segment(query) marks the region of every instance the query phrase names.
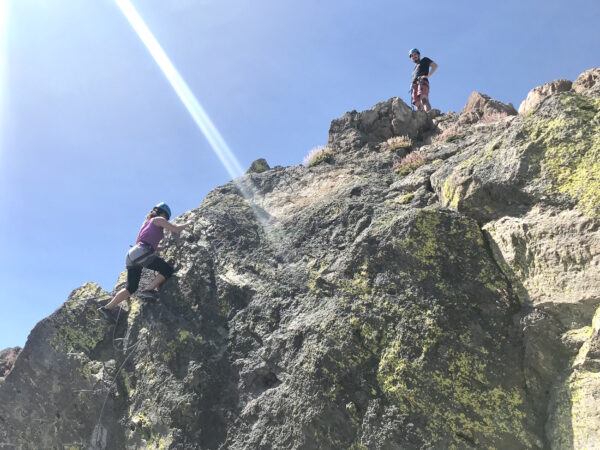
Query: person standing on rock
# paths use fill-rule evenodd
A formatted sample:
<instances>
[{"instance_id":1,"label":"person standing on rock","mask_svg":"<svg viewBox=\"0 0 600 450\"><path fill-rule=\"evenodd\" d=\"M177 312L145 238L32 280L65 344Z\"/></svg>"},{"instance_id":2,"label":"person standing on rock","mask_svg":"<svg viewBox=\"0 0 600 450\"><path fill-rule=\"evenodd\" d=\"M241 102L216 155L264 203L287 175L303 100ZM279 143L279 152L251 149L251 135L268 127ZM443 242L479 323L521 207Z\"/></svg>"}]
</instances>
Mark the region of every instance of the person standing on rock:
<instances>
[{"instance_id":1,"label":"person standing on rock","mask_svg":"<svg viewBox=\"0 0 600 450\"><path fill-rule=\"evenodd\" d=\"M172 266L156 254L158 246L164 235L165 229L171 232L179 233L192 224L188 222L181 225L174 225L169 222L171 211L168 205L163 202L155 206L146 217L139 232L135 245L128 251L126 259L127 275L127 283L125 288L121 289L109 303L99 308L99 312L111 321L115 321L114 312L118 305L136 291L140 281L143 267L159 272L142 295L152 296L160 285L173 274L174 270Z\"/></svg>"},{"instance_id":2,"label":"person standing on rock","mask_svg":"<svg viewBox=\"0 0 600 450\"><path fill-rule=\"evenodd\" d=\"M438 66L434 61L427 57L421 59L420 52L417 48L412 48L409 52L409 58L416 64L413 72L411 86L411 100L413 105L415 105L418 111L423 111L427 112L431 110L431 106L428 99L429 91L429 82L428 78L437 70Z\"/></svg>"}]
</instances>

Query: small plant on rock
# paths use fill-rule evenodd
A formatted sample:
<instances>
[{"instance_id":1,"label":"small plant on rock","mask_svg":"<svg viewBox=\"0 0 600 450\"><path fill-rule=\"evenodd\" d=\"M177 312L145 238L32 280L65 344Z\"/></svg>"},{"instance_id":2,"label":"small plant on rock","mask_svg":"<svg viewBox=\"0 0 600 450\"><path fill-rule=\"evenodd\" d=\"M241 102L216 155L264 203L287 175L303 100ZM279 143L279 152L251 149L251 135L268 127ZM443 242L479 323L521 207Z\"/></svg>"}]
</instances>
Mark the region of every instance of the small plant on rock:
<instances>
[{"instance_id":1,"label":"small plant on rock","mask_svg":"<svg viewBox=\"0 0 600 450\"><path fill-rule=\"evenodd\" d=\"M396 136L387 140L386 143L390 151L394 151L398 149L404 149L412 147L412 139L408 136Z\"/></svg>"},{"instance_id":2,"label":"small plant on rock","mask_svg":"<svg viewBox=\"0 0 600 450\"><path fill-rule=\"evenodd\" d=\"M393 169L394 173L401 175L405 175L413 171L419 167L425 164L426 160L425 154L420 149L409 154L401 160L394 163Z\"/></svg>"},{"instance_id":3,"label":"small plant on rock","mask_svg":"<svg viewBox=\"0 0 600 450\"><path fill-rule=\"evenodd\" d=\"M303 160L303 165L307 167L312 167L324 162L330 163L333 159L333 154L332 150L326 147L320 146L312 149L309 153Z\"/></svg>"}]
</instances>

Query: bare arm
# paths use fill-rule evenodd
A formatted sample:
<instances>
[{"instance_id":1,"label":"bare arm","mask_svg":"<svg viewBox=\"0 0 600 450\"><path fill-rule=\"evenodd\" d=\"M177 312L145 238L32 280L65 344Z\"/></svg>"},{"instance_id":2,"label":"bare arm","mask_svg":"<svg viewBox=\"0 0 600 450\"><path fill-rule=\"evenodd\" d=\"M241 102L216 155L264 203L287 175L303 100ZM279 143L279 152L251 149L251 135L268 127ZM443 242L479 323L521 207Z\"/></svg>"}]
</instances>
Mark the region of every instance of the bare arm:
<instances>
[{"instance_id":1,"label":"bare arm","mask_svg":"<svg viewBox=\"0 0 600 450\"><path fill-rule=\"evenodd\" d=\"M430 70L428 76L428 77L432 76L435 71L437 70L438 66L439 65L432 61L430 64Z\"/></svg>"},{"instance_id":2,"label":"bare arm","mask_svg":"<svg viewBox=\"0 0 600 450\"><path fill-rule=\"evenodd\" d=\"M157 226L161 227L171 232L179 233L192 224L191 222L187 222L181 225L176 225L169 222L163 217L156 217L153 219L153 224Z\"/></svg>"}]
</instances>

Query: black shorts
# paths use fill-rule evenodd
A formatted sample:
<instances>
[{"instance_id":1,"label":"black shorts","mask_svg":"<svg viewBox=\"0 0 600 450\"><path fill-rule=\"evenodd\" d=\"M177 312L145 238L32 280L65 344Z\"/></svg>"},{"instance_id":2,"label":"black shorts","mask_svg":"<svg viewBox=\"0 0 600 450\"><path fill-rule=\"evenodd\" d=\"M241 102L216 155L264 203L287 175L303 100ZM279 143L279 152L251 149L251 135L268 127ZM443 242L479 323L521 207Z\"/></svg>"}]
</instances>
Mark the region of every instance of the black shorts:
<instances>
[{"instance_id":1,"label":"black shorts","mask_svg":"<svg viewBox=\"0 0 600 450\"><path fill-rule=\"evenodd\" d=\"M127 268L127 282L126 289L132 295L138 288L141 277L143 266L132 266ZM160 257L156 257L146 268L156 271L163 275L167 279L171 277L175 269L168 263Z\"/></svg>"}]
</instances>

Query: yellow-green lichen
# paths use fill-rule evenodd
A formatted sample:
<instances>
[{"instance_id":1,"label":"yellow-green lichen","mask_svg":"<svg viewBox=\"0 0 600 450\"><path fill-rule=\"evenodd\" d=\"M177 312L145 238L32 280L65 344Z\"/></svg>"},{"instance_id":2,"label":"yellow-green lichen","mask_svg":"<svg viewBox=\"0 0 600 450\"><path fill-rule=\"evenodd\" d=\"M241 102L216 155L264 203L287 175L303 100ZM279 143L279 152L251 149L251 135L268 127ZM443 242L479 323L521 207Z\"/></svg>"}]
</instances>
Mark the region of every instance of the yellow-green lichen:
<instances>
[{"instance_id":1,"label":"yellow-green lichen","mask_svg":"<svg viewBox=\"0 0 600 450\"><path fill-rule=\"evenodd\" d=\"M462 190L461 186L455 183L452 177L448 177L445 181L442 186L441 194L442 202L444 206L448 206L454 210L458 210L460 203Z\"/></svg>"},{"instance_id":2,"label":"yellow-green lichen","mask_svg":"<svg viewBox=\"0 0 600 450\"><path fill-rule=\"evenodd\" d=\"M360 270L354 273L353 280L344 279L340 281L339 286L342 292L354 296L363 297L371 295L370 279L369 278L368 263L365 259L365 261L360 268Z\"/></svg>"},{"instance_id":3,"label":"yellow-green lichen","mask_svg":"<svg viewBox=\"0 0 600 450\"><path fill-rule=\"evenodd\" d=\"M251 166L249 168L246 173L261 173L270 170L270 167L267 162L263 157L252 162Z\"/></svg>"},{"instance_id":4,"label":"yellow-green lichen","mask_svg":"<svg viewBox=\"0 0 600 450\"><path fill-rule=\"evenodd\" d=\"M414 193L410 193L399 197L396 200L396 202L402 205L406 204L413 200L413 199L415 195Z\"/></svg>"},{"instance_id":5,"label":"yellow-green lichen","mask_svg":"<svg viewBox=\"0 0 600 450\"><path fill-rule=\"evenodd\" d=\"M522 127L528 142L533 142L541 150L541 154L532 157L532 162L540 164L540 176L549 178L551 191L568 195L576 201L579 209L591 216L600 217L600 99L595 99L574 93L564 93L559 96L561 110L557 118L546 119L533 115L526 117Z\"/></svg>"},{"instance_id":6,"label":"yellow-green lichen","mask_svg":"<svg viewBox=\"0 0 600 450\"><path fill-rule=\"evenodd\" d=\"M368 350L370 354L374 354L378 352L381 335L381 330L375 329L372 325L367 322L361 320L356 316L351 316L349 320L352 329L356 330L361 340L361 344Z\"/></svg>"},{"instance_id":7,"label":"yellow-green lichen","mask_svg":"<svg viewBox=\"0 0 600 450\"><path fill-rule=\"evenodd\" d=\"M205 343L204 337L202 335L194 333L184 329L179 329L176 333L173 339L166 340L159 357L163 362L169 364L173 362L178 356L194 351L197 346ZM209 340L207 344L211 345L215 343Z\"/></svg>"},{"instance_id":8,"label":"yellow-green lichen","mask_svg":"<svg viewBox=\"0 0 600 450\"><path fill-rule=\"evenodd\" d=\"M173 360L176 355L177 344L174 340L169 340L166 344L166 349L161 353L160 358L166 363L168 363Z\"/></svg>"},{"instance_id":9,"label":"yellow-green lichen","mask_svg":"<svg viewBox=\"0 0 600 450\"><path fill-rule=\"evenodd\" d=\"M165 425L160 423L155 416L147 412L148 404L144 403L142 410L136 412L130 411L130 417L131 429L140 441L138 445L142 445L144 449L160 450L164 450L168 449L172 442L173 438L172 434Z\"/></svg>"},{"instance_id":10,"label":"yellow-green lichen","mask_svg":"<svg viewBox=\"0 0 600 450\"><path fill-rule=\"evenodd\" d=\"M204 338L200 335L199 334L197 335L190 332L191 331L180 329L182 330L179 330L178 338L178 342L181 344L192 343L200 344L204 342Z\"/></svg>"},{"instance_id":11,"label":"yellow-green lichen","mask_svg":"<svg viewBox=\"0 0 600 450\"><path fill-rule=\"evenodd\" d=\"M492 291L503 295L507 289L507 284L485 250L485 244L482 233L475 221L464 217L454 217L442 212L433 210L421 210L414 224L413 228L405 240L398 242L398 247L416 260L411 266L413 272L412 276L418 281L431 280L441 291L450 292L451 287L447 278L446 273L462 273L464 278L476 280ZM478 260L478 265L472 262Z\"/></svg>"},{"instance_id":12,"label":"yellow-green lichen","mask_svg":"<svg viewBox=\"0 0 600 450\"><path fill-rule=\"evenodd\" d=\"M105 322L99 317L94 303L81 303L74 307L65 307L55 318L55 330L49 341L50 345L57 351L74 352L83 352L87 354L96 347L97 344L103 340L106 330Z\"/></svg>"},{"instance_id":13,"label":"yellow-green lichen","mask_svg":"<svg viewBox=\"0 0 600 450\"><path fill-rule=\"evenodd\" d=\"M566 332L561 336L561 340L568 345L570 343L582 345L585 341L591 337L593 330L593 328L589 326L585 326L577 329L570 330Z\"/></svg>"},{"instance_id":14,"label":"yellow-green lichen","mask_svg":"<svg viewBox=\"0 0 600 450\"><path fill-rule=\"evenodd\" d=\"M597 407L594 399L600 391L600 373L576 369L571 374L554 393L553 409L550 417L548 429L551 447L556 449L569 448L585 449L594 447L600 437L595 422L597 414Z\"/></svg>"},{"instance_id":15,"label":"yellow-green lichen","mask_svg":"<svg viewBox=\"0 0 600 450\"><path fill-rule=\"evenodd\" d=\"M322 163L329 163L333 161L333 151L328 148L322 148L315 153L313 157L308 164L308 167L313 167Z\"/></svg>"},{"instance_id":16,"label":"yellow-green lichen","mask_svg":"<svg viewBox=\"0 0 600 450\"><path fill-rule=\"evenodd\" d=\"M562 337L565 342L573 342L584 341L572 365L572 372L558 386L553 393L553 400L551 405L548 426L550 443L552 449L573 448L595 448L595 444L600 441L600 434L597 423L597 403L595 399L600 395L600 374L594 364L588 365L587 357L592 340L597 338L597 334L600 330L600 308L597 309L592 321L592 325L566 333Z\"/></svg>"},{"instance_id":17,"label":"yellow-green lichen","mask_svg":"<svg viewBox=\"0 0 600 450\"><path fill-rule=\"evenodd\" d=\"M90 360L83 364L78 370L81 375L90 383L95 382L102 380L103 376L103 372L104 366L102 362L93 360Z\"/></svg>"},{"instance_id":18,"label":"yellow-green lichen","mask_svg":"<svg viewBox=\"0 0 600 450\"><path fill-rule=\"evenodd\" d=\"M151 445L149 448L157 450L167 450L170 446L172 442L173 438L170 434L166 436L161 435L157 434L153 434L151 438L150 445Z\"/></svg>"},{"instance_id":19,"label":"yellow-green lichen","mask_svg":"<svg viewBox=\"0 0 600 450\"><path fill-rule=\"evenodd\" d=\"M417 432L434 446L449 438L449 448L461 448L464 436L480 448L493 448L493 442L500 442L507 436L512 436L525 447L531 446L524 428L524 414L521 407L524 401L524 394L516 387L504 387L491 380L486 359L473 348L465 349L458 346L450 347L447 351L447 366L438 363L432 368L428 361L435 359L427 354L439 343L452 340L452 336L442 332L439 328L433 328L430 333L426 333L420 341L422 352L420 356L410 357L404 355L399 341L392 341L383 354L379 365L377 378L382 392L406 414L417 414L427 419L424 426Z\"/></svg>"},{"instance_id":20,"label":"yellow-green lichen","mask_svg":"<svg viewBox=\"0 0 600 450\"><path fill-rule=\"evenodd\" d=\"M355 442L350 446L349 450L368 450L368 447L359 442Z\"/></svg>"},{"instance_id":21,"label":"yellow-green lichen","mask_svg":"<svg viewBox=\"0 0 600 450\"><path fill-rule=\"evenodd\" d=\"M424 159L404 164L396 164L393 169L394 173L398 175L403 176L407 175L422 166L427 162Z\"/></svg>"},{"instance_id":22,"label":"yellow-green lichen","mask_svg":"<svg viewBox=\"0 0 600 450\"><path fill-rule=\"evenodd\" d=\"M592 320L592 332L596 333L600 332L600 307L598 308L597 308Z\"/></svg>"},{"instance_id":23,"label":"yellow-green lichen","mask_svg":"<svg viewBox=\"0 0 600 450\"><path fill-rule=\"evenodd\" d=\"M78 301L83 301L91 299L96 299L107 295L98 284L92 282L88 282L83 285L77 289L73 290L69 296L69 301L66 303L75 303Z\"/></svg>"},{"instance_id":24,"label":"yellow-green lichen","mask_svg":"<svg viewBox=\"0 0 600 450\"><path fill-rule=\"evenodd\" d=\"M445 140L445 142L448 143L454 142L465 138L466 135L464 134L457 134L449 136Z\"/></svg>"},{"instance_id":25,"label":"yellow-green lichen","mask_svg":"<svg viewBox=\"0 0 600 450\"><path fill-rule=\"evenodd\" d=\"M140 412L138 412L130 419L133 424L137 426L150 428L152 427L152 423L148 417L144 414Z\"/></svg>"},{"instance_id":26,"label":"yellow-green lichen","mask_svg":"<svg viewBox=\"0 0 600 450\"><path fill-rule=\"evenodd\" d=\"M141 301L138 300L134 298L132 298L129 303L129 311L127 319L128 324L131 328L136 318L141 312L142 306Z\"/></svg>"},{"instance_id":27,"label":"yellow-green lichen","mask_svg":"<svg viewBox=\"0 0 600 450\"><path fill-rule=\"evenodd\" d=\"M319 268L315 269L311 269L309 273L309 279L307 283L307 287L313 294L317 294L321 292L321 276L326 269L330 266L325 262L321 262ZM313 261L313 264L316 264L316 261Z\"/></svg>"},{"instance_id":28,"label":"yellow-green lichen","mask_svg":"<svg viewBox=\"0 0 600 450\"><path fill-rule=\"evenodd\" d=\"M572 407L571 414L574 444L574 448L592 448L591 446L597 444L600 436L595 419L595 415L597 418L597 407L595 399L600 391L600 373L591 371L576 371L569 380Z\"/></svg>"},{"instance_id":29,"label":"yellow-green lichen","mask_svg":"<svg viewBox=\"0 0 600 450\"><path fill-rule=\"evenodd\" d=\"M130 376L126 371L122 371L121 374L123 385L128 397L131 398L134 393L133 381L132 380Z\"/></svg>"},{"instance_id":30,"label":"yellow-green lichen","mask_svg":"<svg viewBox=\"0 0 600 450\"><path fill-rule=\"evenodd\" d=\"M483 163L493 161L496 151L501 148L502 144L502 139L497 139L489 144L482 150L474 152L470 158L466 159L459 164L458 168L464 171L469 172L469 170L475 166L480 165Z\"/></svg>"}]
</instances>

